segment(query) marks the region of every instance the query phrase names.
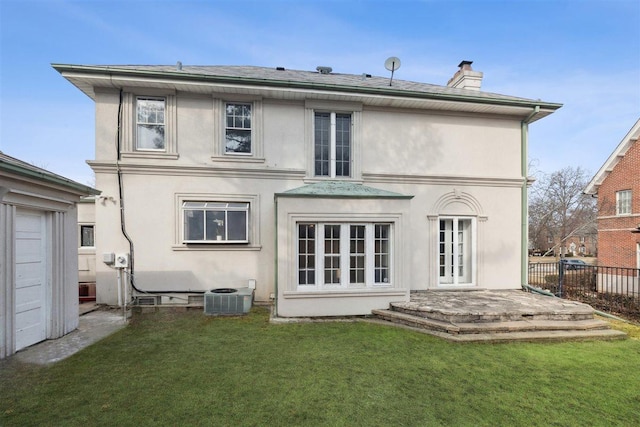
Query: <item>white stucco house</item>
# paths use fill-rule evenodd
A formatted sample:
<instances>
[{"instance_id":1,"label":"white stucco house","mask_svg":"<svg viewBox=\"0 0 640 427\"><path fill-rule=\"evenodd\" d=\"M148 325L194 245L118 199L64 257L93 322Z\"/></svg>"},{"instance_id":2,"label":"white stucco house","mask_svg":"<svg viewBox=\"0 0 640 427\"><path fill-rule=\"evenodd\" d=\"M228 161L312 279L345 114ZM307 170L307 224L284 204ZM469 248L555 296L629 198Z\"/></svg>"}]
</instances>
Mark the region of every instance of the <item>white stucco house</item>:
<instances>
[{"instance_id":1,"label":"white stucco house","mask_svg":"<svg viewBox=\"0 0 640 427\"><path fill-rule=\"evenodd\" d=\"M96 203L97 303L118 303L118 273L101 260L110 253L130 256L124 270L134 298L166 305L201 302L203 292L214 288L255 286L256 301L273 301L280 317L362 315L395 301L407 301L411 291L434 289L516 289L526 282L527 230L527 150L529 125L562 107L558 104L480 91L482 73L472 70L470 61L463 61L451 80L443 86L361 74L341 74L323 66L311 71L245 66L107 66L53 64L59 73L95 102L96 126L95 159L89 161L102 194Z\"/></svg>"},{"instance_id":2,"label":"white stucco house","mask_svg":"<svg viewBox=\"0 0 640 427\"><path fill-rule=\"evenodd\" d=\"M24 348L43 340L60 337L76 329L78 325L78 291L77 204L82 196L100 194L96 190L29 164L0 152L0 227L2 238L0 242L0 358L4 358Z\"/></svg>"}]
</instances>

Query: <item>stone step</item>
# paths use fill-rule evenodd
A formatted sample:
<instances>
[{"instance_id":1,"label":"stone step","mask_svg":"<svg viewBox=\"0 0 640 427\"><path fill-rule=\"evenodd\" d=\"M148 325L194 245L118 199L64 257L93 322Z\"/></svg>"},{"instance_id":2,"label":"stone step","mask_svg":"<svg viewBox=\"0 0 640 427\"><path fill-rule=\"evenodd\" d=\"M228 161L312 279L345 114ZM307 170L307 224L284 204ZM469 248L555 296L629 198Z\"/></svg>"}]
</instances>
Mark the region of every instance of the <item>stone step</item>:
<instances>
[{"instance_id":1,"label":"stone step","mask_svg":"<svg viewBox=\"0 0 640 427\"><path fill-rule=\"evenodd\" d=\"M497 333L459 334L451 334L423 329L422 332L437 336L453 342L458 342L462 343L471 342L485 342L490 343L513 342L553 342L576 341L607 340L622 340L628 338L624 332L610 329L589 330L549 331L540 331Z\"/></svg>"},{"instance_id":2,"label":"stone step","mask_svg":"<svg viewBox=\"0 0 640 427\"><path fill-rule=\"evenodd\" d=\"M411 315L452 323L498 322L509 321L535 320L581 321L593 319L594 310L587 306L559 312L554 310L544 311L539 310L529 311L518 310L501 312L468 312L462 313L455 311L448 311L445 309L434 309L430 310L423 307L417 308L407 308L405 303L392 303L391 308L395 311Z\"/></svg>"},{"instance_id":3,"label":"stone step","mask_svg":"<svg viewBox=\"0 0 640 427\"><path fill-rule=\"evenodd\" d=\"M475 341L490 342L517 341L552 341L571 340L622 339L626 338L626 334L619 331L611 330L607 322L594 319L574 321L558 320L529 320L494 322L471 322L455 323L442 321L390 310L373 310L372 314L385 321L405 325L412 328L456 342L471 342Z\"/></svg>"},{"instance_id":4,"label":"stone step","mask_svg":"<svg viewBox=\"0 0 640 427\"><path fill-rule=\"evenodd\" d=\"M391 322L404 324L409 326L451 333L459 333L460 328L451 323L408 314L392 310L381 309L372 310L372 314L378 317Z\"/></svg>"}]
</instances>

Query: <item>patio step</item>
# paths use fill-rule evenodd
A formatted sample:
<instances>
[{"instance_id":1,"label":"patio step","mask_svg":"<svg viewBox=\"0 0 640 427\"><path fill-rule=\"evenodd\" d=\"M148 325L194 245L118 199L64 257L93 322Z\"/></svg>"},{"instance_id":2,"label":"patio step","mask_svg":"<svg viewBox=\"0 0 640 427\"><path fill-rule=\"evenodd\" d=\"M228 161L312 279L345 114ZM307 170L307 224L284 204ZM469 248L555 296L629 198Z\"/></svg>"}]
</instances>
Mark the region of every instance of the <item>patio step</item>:
<instances>
[{"instance_id":1,"label":"patio step","mask_svg":"<svg viewBox=\"0 0 640 427\"><path fill-rule=\"evenodd\" d=\"M516 310L510 309L477 310L471 309L469 311L449 310L438 307L427 307L423 306L411 307L407 307L407 303L391 303L391 309L395 311L404 313L419 317L453 323L482 323L518 321L585 321L592 320L594 311L591 307L584 305L574 307L570 307L561 311L551 309L547 310L520 308Z\"/></svg>"},{"instance_id":2,"label":"patio step","mask_svg":"<svg viewBox=\"0 0 640 427\"><path fill-rule=\"evenodd\" d=\"M463 322L448 321L426 317L424 311L418 315L392 310L372 310L373 314L384 321L399 324L456 342L497 342L520 341L555 341L578 340L602 340L625 339L626 333L610 329L608 323L594 318L577 320L521 318L521 320L506 320Z\"/></svg>"}]
</instances>

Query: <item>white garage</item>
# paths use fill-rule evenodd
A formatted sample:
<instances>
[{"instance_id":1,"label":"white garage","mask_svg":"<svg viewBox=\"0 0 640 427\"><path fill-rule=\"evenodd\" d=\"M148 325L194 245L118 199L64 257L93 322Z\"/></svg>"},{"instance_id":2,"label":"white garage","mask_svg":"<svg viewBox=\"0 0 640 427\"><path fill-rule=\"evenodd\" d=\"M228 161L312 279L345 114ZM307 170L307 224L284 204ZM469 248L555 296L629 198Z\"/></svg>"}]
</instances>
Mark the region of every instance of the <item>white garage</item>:
<instances>
[{"instance_id":1,"label":"white garage","mask_svg":"<svg viewBox=\"0 0 640 427\"><path fill-rule=\"evenodd\" d=\"M0 326L0 359L46 339L59 338L78 327L77 223L77 203L80 197L100 193L93 189L18 160L0 152L0 227L2 239L0 243Z\"/></svg>"}]
</instances>

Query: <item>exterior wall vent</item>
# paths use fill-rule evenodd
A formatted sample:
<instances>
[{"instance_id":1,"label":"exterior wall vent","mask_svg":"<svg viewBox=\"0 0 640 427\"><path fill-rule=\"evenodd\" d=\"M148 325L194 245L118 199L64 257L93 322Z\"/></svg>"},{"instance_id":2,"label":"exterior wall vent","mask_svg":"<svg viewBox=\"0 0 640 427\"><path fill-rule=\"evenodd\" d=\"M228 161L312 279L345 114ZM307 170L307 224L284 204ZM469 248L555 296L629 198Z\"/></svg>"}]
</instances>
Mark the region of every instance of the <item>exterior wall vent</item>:
<instances>
[{"instance_id":1,"label":"exterior wall vent","mask_svg":"<svg viewBox=\"0 0 640 427\"><path fill-rule=\"evenodd\" d=\"M253 295L253 289L248 288L220 288L207 291L204 295L204 313L208 315L217 315L230 314L234 315L245 314L249 312L252 305Z\"/></svg>"},{"instance_id":2,"label":"exterior wall vent","mask_svg":"<svg viewBox=\"0 0 640 427\"><path fill-rule=\"evenodd\" d=\"M157 296L141 295L143 296L136 296L135 299L135 304L139 306L152 306L159 305L160 303L160 298L161 297Z\"/></svg>"}]
</instances>

